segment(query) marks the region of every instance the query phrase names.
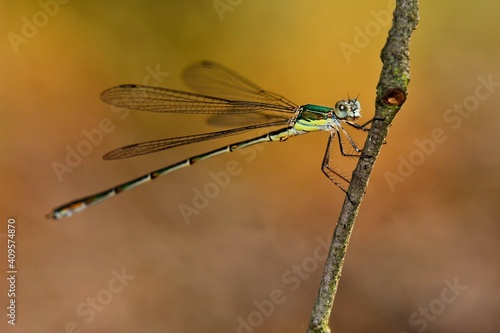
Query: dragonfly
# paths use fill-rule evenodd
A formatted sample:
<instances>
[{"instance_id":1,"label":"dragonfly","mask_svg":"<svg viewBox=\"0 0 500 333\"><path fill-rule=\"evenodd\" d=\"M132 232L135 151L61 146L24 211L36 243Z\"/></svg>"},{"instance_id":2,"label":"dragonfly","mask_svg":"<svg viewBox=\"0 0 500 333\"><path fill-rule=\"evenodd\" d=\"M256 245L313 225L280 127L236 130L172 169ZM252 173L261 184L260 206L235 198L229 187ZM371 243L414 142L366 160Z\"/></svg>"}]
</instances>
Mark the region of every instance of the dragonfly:
<instances>
[{"instance_id":1,"label":"dragonfly","mask_svg":"<svg viewBox=\"0 0 500 333\"><path fill-rule=\"evenodd\" d=\"M191 114L212 114L216 122L221 119L232 119L245 125L220 131L163 139L128 145L109 152L103 156L103 160L118 160L161 151L181 146L243 133L248 131L270 127L285 126L260 136L227 145L186 159L159 169L100 192L64 204L54 209L47 217L57 220L71 216L126 191L170 173L218 155L231 152L264 142L282 142L292 137L314 132L326 131L329 135L327 146L320 169L338 188L347 193L343 185L349 183L348 177L342 174L333 164L334 141L337 136L341 155L349 157L361 157L361 151L347 131L347 126L362 131L368 131L367 126L372 120L360 125L355 122L361 115L361 107L357 97L339 101L332 107L310 104L298 105L278 94L265 90L237 73L215 62L201 61L187 68L184 73L184 82L197 93L177 90L160 87L131 84L119 85L106 90L100 96L103 101L116 107L153 112ZM346 150L345 145L346 140L351 149Z\"/></svg>"}]
</instances>

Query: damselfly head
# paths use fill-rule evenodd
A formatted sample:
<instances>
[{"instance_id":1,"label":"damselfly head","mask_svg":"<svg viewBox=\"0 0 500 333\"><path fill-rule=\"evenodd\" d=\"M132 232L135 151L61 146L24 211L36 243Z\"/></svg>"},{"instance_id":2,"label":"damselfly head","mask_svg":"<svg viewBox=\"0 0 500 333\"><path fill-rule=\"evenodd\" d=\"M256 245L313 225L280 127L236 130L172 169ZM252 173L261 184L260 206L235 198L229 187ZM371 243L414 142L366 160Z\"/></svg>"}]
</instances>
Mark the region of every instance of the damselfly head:
<instances>
[{"instance_id":1,"label":"damselfly head","mask_svg":"<svg viewBox=\"0 0 500 333\"><path fill-rule=\"evenodd\" d=\"M335 115L338 119L349 120L355 120L361 116L361 107L359 101L356 99L349 99L347 100L341 100L336 103L334 107L334 111Z\"/></svg>"}]
</instances>

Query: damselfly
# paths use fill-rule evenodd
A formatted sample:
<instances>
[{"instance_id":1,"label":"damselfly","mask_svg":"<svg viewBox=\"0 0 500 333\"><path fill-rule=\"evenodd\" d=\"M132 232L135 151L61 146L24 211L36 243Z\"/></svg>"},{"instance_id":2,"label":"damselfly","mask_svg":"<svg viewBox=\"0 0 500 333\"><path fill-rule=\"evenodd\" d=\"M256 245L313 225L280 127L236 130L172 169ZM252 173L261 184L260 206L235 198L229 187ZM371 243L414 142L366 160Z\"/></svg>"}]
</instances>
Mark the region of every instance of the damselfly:
<instances>
[{"instance_id":1,"label":"damselfly","mask_svg":"<svg viewBox=\"0 0 500 333\"><path fill-rule=\"evenodd\" d=\"M331 163L332 153L334 149L334 137L338 136L340 151L343 156L360 156L361 151L342 125L346 124L355 129L367 131L366 127L371 121L361 125L352 122L361 116L361 108L357 98L338 101L333 108L309 104L299 106L279 95L265 90L229 69L216 63L204 61L189 67L184 73L184 79L189 86L199 93L194 93L157 87L138 85L120 85L104 91L101 95L101 100L114 106L142 111L191 114L215 114L226 117L237 115L245 115L247 123L245 126L221 131L164 139L129 145L112 151L104 155L105 160L121 159L160 151L188 144L239 134L243 132L268 127L281 126L285 127L251 139L231 144L187 159L154 171L101 192L72 201L53 210L47 217L57 219L70 216L120 193L179 169L220 154L230 152L263 142L284 141L291 137L317 131L325 131L329 133L327 148L322 163L322 170L329 179L345 192L345 188L340 183L349 183L348 178L335 169ZM343 136L355 152L352 154L344 150Z\"/></svg>"}]
</instances>

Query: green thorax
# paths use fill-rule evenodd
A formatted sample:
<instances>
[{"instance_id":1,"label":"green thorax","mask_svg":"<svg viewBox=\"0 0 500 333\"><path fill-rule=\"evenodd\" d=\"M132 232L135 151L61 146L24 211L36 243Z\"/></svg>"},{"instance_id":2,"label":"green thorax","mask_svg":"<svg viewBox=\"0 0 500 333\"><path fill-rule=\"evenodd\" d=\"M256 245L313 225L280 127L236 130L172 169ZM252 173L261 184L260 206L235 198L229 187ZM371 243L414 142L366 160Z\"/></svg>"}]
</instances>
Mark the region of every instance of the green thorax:
<instances>
[{"instance_id":1,"label":"green thorax","mask_svg":"<svg viewBox=\"0 0 500 333\"><path fill-rule=\"evenodd\" d=\"M314 131L324 130L332 113L332 108L328 107L310 104L305 105L301 106L301 111L297 116L296 121L294 127L296 130L309 132Z\"/></svg>"},{"instance_id":2,"label":"green thorax","mask_svg":"<svg viewBox=\"0 0 500 333\"><path fill-rule=\"evenodd\" d=\"M331 114L331 113L333 109L329 107L310 104L306 104L301 107L302 109L297 119L310 120L308 121L322 120L326 119L329 113Z\"/></svg>"}]
</instances>

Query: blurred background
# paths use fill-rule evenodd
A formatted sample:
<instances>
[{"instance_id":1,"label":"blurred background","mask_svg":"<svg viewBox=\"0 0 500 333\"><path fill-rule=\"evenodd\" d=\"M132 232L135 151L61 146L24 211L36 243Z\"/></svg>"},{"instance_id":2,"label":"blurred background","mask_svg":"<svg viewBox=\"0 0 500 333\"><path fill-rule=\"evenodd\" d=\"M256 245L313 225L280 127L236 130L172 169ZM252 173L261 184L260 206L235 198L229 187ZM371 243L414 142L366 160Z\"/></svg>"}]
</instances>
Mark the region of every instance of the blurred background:
<instances>
[{"instance_id":1,"label":"blurred background","mask_svg":"<svg viewBox=\"0 0 500 333\"><path fill-rule=\"evenodd\" d=\"M5 2L0 5L1 46L0 79L1 133L1 269L7 277L7 219L16 220L16 326L7 324L8 289L5 280L0 284L1 332L305 332L317 291L326 253L344 196L320 171L328 134L318 133L249 149L244 153L229 154L183 169L66 219L55 222L44 218L54 207L232 141L250 138L253 133L121 161L102 161L102 154L127 144L212 130L203 117L118 110L100 101L99 93L114 85L134 82L186 90L181 78L183 68L204 58L222 63L261 86L301 104L333 105L337 100L360 93L364 121L373 117L375 92L381 68L379 54L388 33L394 1L236 1L232 0L87 2L44 0L37 2ZM500 155L496 147L500 136L500 38L499 3L484 0L470 1L421 2L420 23L412 39L410 96L396 119L379 157L350 244L330 323L334 332L499 332L499 243ZM239 170L224 187L213 187L213 174L224 172L236 162ZM193 199L211 187L215 191L203 206L194 207ZM189 206L191 215L181 213Z\"/></svg>"}]
</instances>

